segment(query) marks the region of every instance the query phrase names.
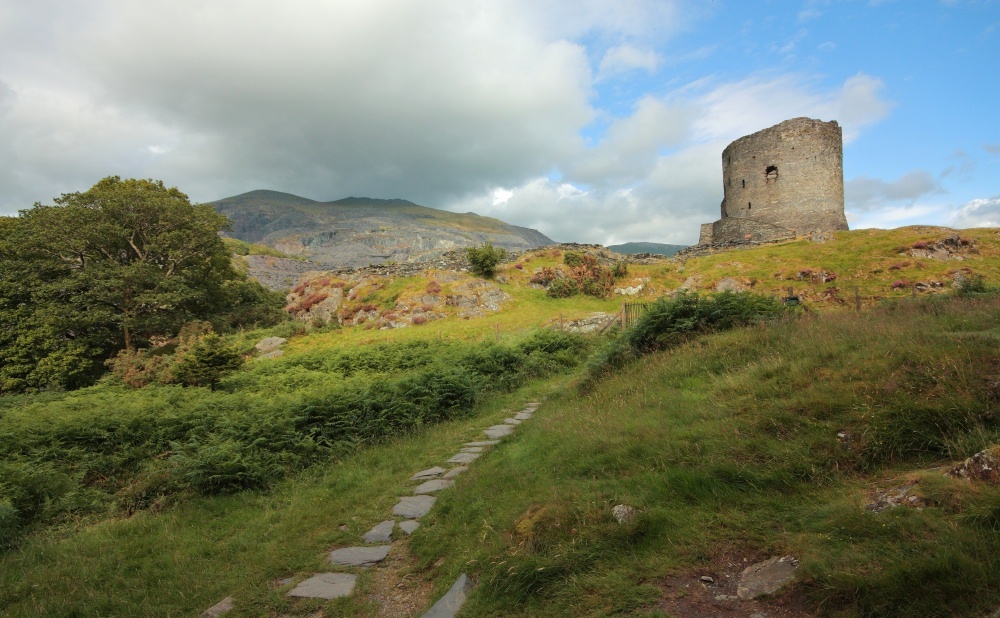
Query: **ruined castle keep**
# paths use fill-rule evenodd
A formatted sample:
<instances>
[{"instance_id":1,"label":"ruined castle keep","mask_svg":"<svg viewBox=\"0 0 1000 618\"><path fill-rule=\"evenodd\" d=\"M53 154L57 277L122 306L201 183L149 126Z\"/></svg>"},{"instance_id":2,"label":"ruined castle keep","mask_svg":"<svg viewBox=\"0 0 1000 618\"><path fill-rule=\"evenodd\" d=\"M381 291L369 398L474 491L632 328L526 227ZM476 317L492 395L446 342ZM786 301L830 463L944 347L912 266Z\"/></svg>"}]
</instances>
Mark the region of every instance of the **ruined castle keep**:
<instances>
[{"instance_id":1,"label":"ruined castle keep","mask_svg":"<svg viewBox=\"0 0 1000 618\"><path fill-rule=\"evenodd\" d=\"M745 241L774 241L813 233L848 229L844 208L844 197L841 128L836 121L826 122L802 117L788 120L769 128L738 139L730 144L722 153L724 196L721 206L721 220L701 226L700 244L706 245Z\"/></svg>"}]
</instances>

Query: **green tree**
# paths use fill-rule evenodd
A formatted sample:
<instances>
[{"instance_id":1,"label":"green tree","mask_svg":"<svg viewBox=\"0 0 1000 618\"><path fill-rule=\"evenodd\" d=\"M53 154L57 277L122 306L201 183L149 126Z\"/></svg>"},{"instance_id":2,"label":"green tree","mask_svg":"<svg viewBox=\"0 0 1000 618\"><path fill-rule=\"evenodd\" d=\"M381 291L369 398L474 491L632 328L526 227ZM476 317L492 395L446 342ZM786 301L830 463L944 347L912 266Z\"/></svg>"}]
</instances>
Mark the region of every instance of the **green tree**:
<instances>
[{"instance_id":1,"label":"green tree","mask_svg":"<svg viewBox=\"0 0 1000 618\"><path fill-rule=\"evenodd\" d=\"M491 278L495 275L496 268L507 256L506 250L502 248L494 247L491 243L487 242L477 247L470 247L466 249L468 259L471 265L473 273L481 276L485 278Z\"/></svg>"},{"instance_id":2,"label":"green tree","mask_svg":"<svg viewBox=\"0 0 1000 618\"><path fill-rule=\"evenodd\" d=\"M225 343L217 333L208 333L195 341L189 348L177 351L179 357L173 370L173 375L175 380L187 386L209 386L213 392L220 378L242 366L243 360L238 351Z\"/></svg>"},{"instance_id":3,"label":"green tree","mask_svg":"<svg viewBox=\"0 0 1000 618\"><path fill-rule=\"evenodd\" d=\"M158 181L107 177L87 191L62 195L52 206L38 205L0 223L0 343L0 393L56 387L73 388L87 384L104 372L103 362L120 349L134 351L155 336L173 336L183 323L196 319L230 320L232 307L239 304L245 315L260 316L247 303L277 304L273 298L233 268L230 254L217 233L228 225L228 219L207 205L192 205L185 194Z\"/></svg>"}]
</instances>

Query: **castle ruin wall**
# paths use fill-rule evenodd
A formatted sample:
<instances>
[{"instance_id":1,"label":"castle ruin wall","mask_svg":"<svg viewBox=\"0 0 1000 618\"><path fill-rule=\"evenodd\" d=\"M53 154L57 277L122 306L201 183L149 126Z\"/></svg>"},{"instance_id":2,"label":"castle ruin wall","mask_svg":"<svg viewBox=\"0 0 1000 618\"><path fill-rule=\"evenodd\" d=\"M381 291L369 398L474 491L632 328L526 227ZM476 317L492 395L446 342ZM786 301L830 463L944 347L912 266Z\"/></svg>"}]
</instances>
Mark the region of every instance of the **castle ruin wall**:
<instances>
[{"instance_id":1,"label":"castle ruin wall","mask_svg":"<svg viewBox=\"0 0 1000 618\"><path fill-rule=\"evenodd\" d=\"M848 230L844 210L842 131L837 121L826 122L805 118L795 118L736 140L725 149L722 155L724 194L720 221L702 226L700 243L707 244L744 240L748 236L757 241L775 240L822 231Z\"/></svg>"}]
</instances>

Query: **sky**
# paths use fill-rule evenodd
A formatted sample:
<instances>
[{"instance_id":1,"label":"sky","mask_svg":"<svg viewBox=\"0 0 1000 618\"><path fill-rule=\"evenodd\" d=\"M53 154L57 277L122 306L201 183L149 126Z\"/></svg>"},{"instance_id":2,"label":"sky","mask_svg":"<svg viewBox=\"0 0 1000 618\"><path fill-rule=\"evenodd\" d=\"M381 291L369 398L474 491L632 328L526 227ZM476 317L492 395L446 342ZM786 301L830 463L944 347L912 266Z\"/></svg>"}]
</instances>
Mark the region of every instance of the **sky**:
<instances>
[{"instance_id":1,"label":"sky","mask_svg":"<svg viewBox=\"0 0 1000 618\"><path fill-rule=\"evenodd\" d=\"M959 227L1000 227L1000 0L219 0L0 0L0 215L9 215L69 192L84 191L106 175L160 179L201 203L263 188L325 201L351 196L407 199L426 206L489 216L538 230L558 241L611 244L630 241L694 244L701 224L719 218L722 195L721 151L736 138L798 116L838 121L843 128L846 211L851 229L919 224Z\"/></svg>"}]
</instances>

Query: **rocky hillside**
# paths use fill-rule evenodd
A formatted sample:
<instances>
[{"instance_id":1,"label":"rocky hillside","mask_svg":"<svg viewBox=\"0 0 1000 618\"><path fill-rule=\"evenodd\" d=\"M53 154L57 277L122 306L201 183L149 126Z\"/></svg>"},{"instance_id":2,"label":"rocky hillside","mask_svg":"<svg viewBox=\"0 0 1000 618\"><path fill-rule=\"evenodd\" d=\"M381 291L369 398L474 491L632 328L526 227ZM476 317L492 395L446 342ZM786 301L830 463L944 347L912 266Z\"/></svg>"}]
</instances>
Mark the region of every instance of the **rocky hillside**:
<instances>
[{"instance_id":1,"label":"rocky hillside","mask_svg":"<svg viewBox=\"0 0 1000 618\"><path fill-rule=\"evenodd\" d=\"M489 242L511 250L522 250L542 245L550 245L554 242L536 230L516 226L472 213L455 213L428 208L402 199L384 200L352 197L330 202L320 202L280 192L259 190L211 202L211 206L234 221L229 234L238 239L271 247L289 256L305 259L323 268L359 267L374 264L430 261L453 249Z\"/></svg>"}]
</instances>

